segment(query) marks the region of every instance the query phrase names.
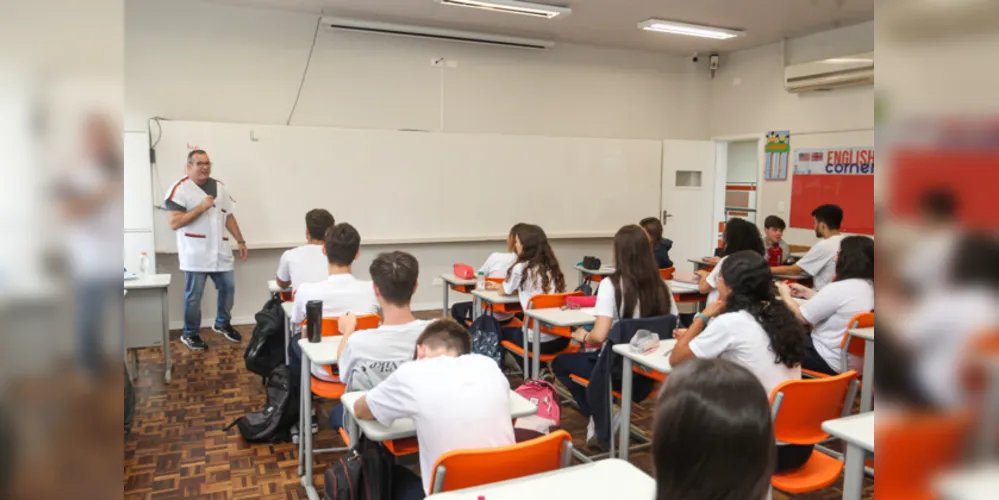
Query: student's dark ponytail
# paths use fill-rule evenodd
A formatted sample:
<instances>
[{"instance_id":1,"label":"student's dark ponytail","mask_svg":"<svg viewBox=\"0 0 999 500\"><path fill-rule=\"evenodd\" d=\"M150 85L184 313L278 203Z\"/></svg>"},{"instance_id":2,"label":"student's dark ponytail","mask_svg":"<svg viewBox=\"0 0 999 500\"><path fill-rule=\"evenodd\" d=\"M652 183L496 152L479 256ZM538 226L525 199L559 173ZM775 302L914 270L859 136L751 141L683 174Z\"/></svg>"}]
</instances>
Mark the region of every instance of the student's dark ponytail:
<instances>
[{"instance_id":1,"label":"student's dark ponytail","mask_svg":"<svg viewBox=\"0 0 999 500\"><path fill-rule=\"evenodd\" d=\"M791 368L800 364L805 359L808 331L804 325L782 301L777 298L771 270L765 259L753 250L744 250L728 256L722 264L721 275L731 292L726 299L726 312L746 311L756 319L770 339L771 349L775 354L777 362Z\"/></svg>"}]
</instances>

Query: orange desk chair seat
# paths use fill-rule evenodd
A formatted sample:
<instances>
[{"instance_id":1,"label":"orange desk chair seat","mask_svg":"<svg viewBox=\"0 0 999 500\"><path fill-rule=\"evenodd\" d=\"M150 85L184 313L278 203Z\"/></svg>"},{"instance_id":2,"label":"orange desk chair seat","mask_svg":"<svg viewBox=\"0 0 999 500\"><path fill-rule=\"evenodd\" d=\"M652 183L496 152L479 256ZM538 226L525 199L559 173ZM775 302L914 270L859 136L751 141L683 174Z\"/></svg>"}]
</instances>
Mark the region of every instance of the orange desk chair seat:
<instances>
[{"instance_id":1,"label":"orange desk chair seat","mask_svg":"<svg viewBox=\"0 0 999 500\"><path fill-rule=\"evenodd\" d=\"M938 476L958 464L974 428L974 416L970 411L950 414L920 414L897 418L877 419L876 432L879 451L876 455L877 490L885 498L896 498L910 500L932 500L940 497L934 493L933 482Z\"/></svg>"},{"instance_id":2,"label":"orange desk chair seat","mask_svg":"<svg viewBox=\"0 0 999 500\"><path fill-rule=\"evenodd\" d=\"M583 296L581 291L559 294L542 294L532 297L528 304L528 309L541 309L561 307L566 304L566 298L570 296ZM542 325L539 332L566 337L571 337L572 329L568 327L547 327ZM578 352L580 348L577 344L571 344L561 352L540 356L540 362L548 364L558 355ZM525 356L523 346L504 340L501 345L522 358ZM533 332L534 320L527 317L528 321L524 324L525 338L529 338L530 333ZM529 347L527 355L529 359L533 359L534 355L529 342Z\"/></svg>"},{"instance_id":3,"label":"orange desk chair seat","mask_svg":"<svg viewBox=\"0 0 999 500\"><path fill-rule=\"evenodd\" d=\"M661 269L659 270L662 280L672 280L674 276L675 272L675 267L670 267L668 268Z\"/></svg>"},{"instance_id":4,"label":"orange desk chair seat","mask_svg":"<svg viewBox=\"0 0 999 500\"><path fill-rule=\"evenodd\" d=\"M408 438L381 442L391 454L398 457L413 454L419 452L418 441L416 437ZM351 442L347 431L342 427L337 431L348 449L351 447Z\"/></svg>"},{"instance_id":5,"label":"orange desk chair seat","mask_svg":"<svg viewBox=\"0 0 999 500\"><path fill-rule=\"evenodd\" d=\"M311 385L312 393L318 396L328 399L339 399L346 392L346 385L340 382L334 382L322 380L312 375L311 380ZM381 323L382 319L376 314L365 315L357 316L357 324L356 331L377 328ZM338 317L324 317L322 325L322 337L328 337L339 336ZM336 376L331 365L322 367L332 376ZM307 331L307 321L303 321L301 325L303 333Z\"/></svg>"},{"instance_id":6,"label":"orange desk chair seat","mask_svg":"<svg viewBox=\"0 0 999 500\"><path fill-rule=\"evenodd\" d=\"M771 396L775 438L781 442L799 445L815 445L831 437L821 428L823 422L842 417L844 407L851 397L855 398L857 373L851 370L837 376L815 379L787 381L775 388ZM832 484L839 478L844 466L844 462L814 450L807 462L798 469L773 475L771 481L773 488L789 493L804 493L824 488Z\"/></svg>"},{"instance_id":7,"label":"orange desk chair seat","mask_svg":"<svg viewBox=\"0 0 999 500\"><path fill-rule=\"evenodd\" d=\"M548 435L505 447L467 450L458 450L446 453L437 459L433 471L431 493L450 491L488 484L548 472L569 466L572 455L572 439L568 432L560 430Z\"/></svg>"}]
</instances>

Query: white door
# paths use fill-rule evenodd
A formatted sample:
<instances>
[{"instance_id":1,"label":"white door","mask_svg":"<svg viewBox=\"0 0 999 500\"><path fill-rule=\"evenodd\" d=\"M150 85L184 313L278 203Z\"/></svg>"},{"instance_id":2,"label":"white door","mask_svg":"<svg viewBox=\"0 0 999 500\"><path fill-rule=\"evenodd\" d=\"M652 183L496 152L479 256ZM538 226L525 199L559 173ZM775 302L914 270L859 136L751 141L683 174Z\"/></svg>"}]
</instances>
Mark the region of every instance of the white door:
<instances>
[{"instance_id":1,"label":"white door","mask_svg":"<svg viewBox=\"0 0 999 500\"><path fill-rule=\"evenodd\" d=\"M661 203L665 237L674 241L670 256L678 271L688 272L694 269L688 259L696 259L711 255L716 245L717 226L715 222L716 200L715 180L716 176L716 147L713 141L663 140Z\"/></svg>"}]
</instances>

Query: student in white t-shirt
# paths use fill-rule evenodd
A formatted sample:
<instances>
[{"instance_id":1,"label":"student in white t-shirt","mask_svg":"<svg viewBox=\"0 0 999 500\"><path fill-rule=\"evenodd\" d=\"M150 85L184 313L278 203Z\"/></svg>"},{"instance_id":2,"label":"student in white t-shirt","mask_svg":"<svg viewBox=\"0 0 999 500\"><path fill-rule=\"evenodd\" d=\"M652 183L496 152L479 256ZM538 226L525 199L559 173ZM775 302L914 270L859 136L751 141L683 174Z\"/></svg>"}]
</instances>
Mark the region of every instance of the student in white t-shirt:
<instances>
[{"instance_id":1,"label":"student in white t-shirt","mask_svg":"<svg viewBox=\"0 0 999 500\"><path fill-rule=\"evenodd\" d=\"M807 331L783 301L778 299L768 263L763 256L753 251L745 250L728 256L722 265L718 281L719 299L697 314L690 328L676 331L678 341L670 356L671 365L677 366L693 358L720 358L732 361L745 367L757 377L769 396L780 383L801 378L801 363L804 359L807 345ZM778 472L798 468L806 462L812 451L812 446L781 445L778 452Z\"/></svg>"},{"instance_id":2,"label":"student in white t-shirt","mask_svg":"<svg viewBox=\"0 0 999 500\"><path fill-rule=\"evenodd\" d=\"M802 364L802 368L836 376L849 368L841 363L842 350L840 346L851 319L858 314L869 312L874 309L874 240L864 236L850 236L842 239L838 254L835 258L836 280L818 292L798 284L788 285L779 281L778 286L782 299L802 322L811 328L810 342L805 359ZM808 299L802 306L798 304L794 297Z\"/></svg>"},{"instance_id":3,"label":"student in white t-shirt","mask_svg":"<svg viewBox=\"0 0 999 500\"><path fill-rule=\"evenodd\" d=\"M600 282L594 314L597 318L591 331L579 327L573 333L573 340L585 345L600 345L604 343L614 324L620 319L645 318L679 314L668 285L661 278L645 232L641 226L629 225L621 228L614 237L613 250L615 272ZM599 351L561 354L552 361L552 369L558 379L572 394L583 416L589 418L587 440L592 441L595 432L585 387L573 381L570 375L577 375L589 380L599 357ZM635 401L642 401L647 397L652 384L636 384L633 393ZM591 447L602 448L599 443L593 442Z\"/></svg>"},{"instance_id":4,"label":"student in white t-shirt","mask_svg":"<svg viewBox=\"0 0 999 500\"><path fill-rule=\"evenodd\" d=\"M335 220L332 214L324 209L312 209L305 215L307 244L288 250L282 254L276 276L276 283L282 288L290 288L295 291L304 283L311 283L324 280L327 275L327 260L324 254L324 243L326 231L335 225Z\"/></svg>"},{"instance_id":5,"label":"student in white t-shirt","mask_svg":"<svg viewBox=\"0 0 999 500\"><path fill-rule=\"evenodd\" d=\"M722 264L727 256L743 250L750 250L765 256L763 240L757 227L745 219L733 218L726 223L723 235L722 257L710 272L703 269L696 272L699 276L699 288L701 293L708 294L708 303L716 301L718 297L717 280Z\"/></svg>"},{"instance_id":6,"label":"student in white t-shirt","mask_svg":"<svg viewBox=\"0 0 999 500\"><path fill-rule=\"evenodd\" d=\"M516 442L512 423L508 380L492 359L471 353L471 340L466 329L451 319L442 319L429 324L417 340L416 360L402 366L384 381L355 402L354 413L358 419L375 420L386 426L399 419L411 418L415 424L420 450L419 460L422 482L406 469L397 466L393 480L394 498L421 498L430 492L434 465L441 456L453 450L491 448L509 446Z\"/></svg>"},{"instance_id":7,"label":"student in white t-shirt","mask_svg":"<svg viewBox=\"0 0 999 500\"><path fill-rule=\"evenodd\" d=\"M297 331L301 322L306 319L306 305L309 301L318 300L323 301L323 317L339 317L347 313L361 315L378 314L379 306L372 282L359 280L352 275L352 265L358 256L361 237L354 227L345 222L331 227L325 234L325 241L322 251L328 264L328 277L320 282L302 284L295 296L295 300L290 319ZM289 346L289 357L290 367L294 376L300 376L301 351L297 341L300 336L294 335ZM311 370L312 374L321 380L334 381L339 380L329 373L325 367L313 364Z\"/></svg>"},{"instance_id":8,"label":"student in white t-shirt","mask_svg":"<svg viewBox=\"0 0 999 500\"><path fill-rule=\"evenodd\" d=\"M510 268L503 284L487 283L487 288L508 296L519 292L519 300L523 309L527 310L530 299L536 295L564 293L566 289L565 280L557 259L542 228L529 224L525 224L518 229L515 239L515 247L518 257L516 263ZM555 354L565 349L570 343L570 338L541 333L540 354ZM524 346L524 334L523 329L516 327L502 329L503 339L510 341L519 346ZM532 332L529 340L534 341Z\"/></svg>"},{"instance_id":9,"label":"student in white t-shirt","mask_svg":"<svg viewBox=\"0 0 999 500\"><path fill-rule=\"evenodd\" d=\"M943 188L930 190L920 198L920 222L915 237L910 240L900 259L900 275L907 288L916 296L946 285L959 238L960 226L957 220L958 201L950 190Z\"/></svg>"},{"instance_id":10,"label":"student in white t-shirt","mask_svg":"<svg viewBox=\"0 0 999 500\"><path fill-rule=\"evenodd\" d=\"M410 254L400 251L378 254L368 269L374 283L374 290L382 312L383 324L376 329L356 330L356 317L349 313L341 317L338 326L343 335L338 352L339 374L348 391L370 390L386 379L402 364L413 359L417 339L429 322L415 318L411 310L411 299L416 290L419 272L419 262ZM331 413L330 422L334 428L342 427L343 410L339 404Z\"/></svg>"},{"instance_id":11,"label":"student in white t-shirt","mask_svg":"<svg viewBox=\"0 0 999 500\"><path fill-rule=\"evenodd\" d=\"M797 275L805 272L812 277L815 290L820 290L833 281L835 270L834 258L838 252L840 242L844 236L840 233L840 229L844 215L842 210L838 205L826 204L815 208L811 214L815 222L815 235L822 239L811 247L805 256L792 265L772 267L772 273L776 275Z\"/></svg>"},{"instance_id":12,"label":"student in white t-shirt","mask_svg":"<svg viewBox=\"0 0 999 500\"><path fill-rule=\"evenodd\" d=\"M509 270L517 260L517 255L515 247L515 236L524 223L518 223L511 228L506 241L506 252L495 252L490 254L478 271L488 278L505 278ZM466 321L471 322L473 303L469 301L456 303L452 306L451 313L452 317L460 322ZM508 323L515 315L508 313L493 313L494 317L503 324Z\"/></svg>"}]
</instances>

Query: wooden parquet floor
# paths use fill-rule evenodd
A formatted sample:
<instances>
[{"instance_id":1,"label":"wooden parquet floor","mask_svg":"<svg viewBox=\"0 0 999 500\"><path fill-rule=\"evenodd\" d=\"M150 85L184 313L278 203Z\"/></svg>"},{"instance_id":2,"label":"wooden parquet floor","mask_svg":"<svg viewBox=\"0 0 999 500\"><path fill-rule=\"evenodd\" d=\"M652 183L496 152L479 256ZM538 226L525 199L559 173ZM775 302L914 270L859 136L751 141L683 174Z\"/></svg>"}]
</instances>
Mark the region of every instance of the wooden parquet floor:
<instances>
[{"instance_id":1,"label":"wooden parquet floor","mask_svg":"<svg viewBox=\"0 0 999 500\"><path fill-rule=\"evenodd\" d=\"M171 346L174 363L172 384L164 385L161 347L139 349L139 378L136 384L136 415L132 433L125 442L123 466L124 498L132 500L191 498L236 499L306 499L297 474L297 444L247 444L235 428L224 431L225 426L247 412L262 406L265 400L260 378L246 370L242 358L243 346L231 344L207 329L201 336L210 346L206 353L193 353L177 341L177 331ZM586 421L568 405L563 405L563 427L572 433L577 447L584 447ZM319 406L320 433L316 436L316 447L342 446L342 441L326 424L331 402ZM843 498L838 482L822 491L793 497L808 500L830 500ZM647 403L633 412L633 422L643 429L649 430L653 413ZM321 485L325 465L337 459L337 455L322 455L316 459L315 476L317 485ZM631 462L651 473L651 457L647 450L631 454ZM865 499L873 498L873 479L865 483ZM245 339L250 337L251 327L239 327ZM776 500L790 497L776 492Z\"/></svg>"}]
</instances>

